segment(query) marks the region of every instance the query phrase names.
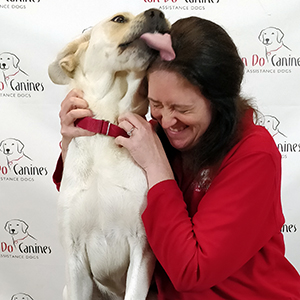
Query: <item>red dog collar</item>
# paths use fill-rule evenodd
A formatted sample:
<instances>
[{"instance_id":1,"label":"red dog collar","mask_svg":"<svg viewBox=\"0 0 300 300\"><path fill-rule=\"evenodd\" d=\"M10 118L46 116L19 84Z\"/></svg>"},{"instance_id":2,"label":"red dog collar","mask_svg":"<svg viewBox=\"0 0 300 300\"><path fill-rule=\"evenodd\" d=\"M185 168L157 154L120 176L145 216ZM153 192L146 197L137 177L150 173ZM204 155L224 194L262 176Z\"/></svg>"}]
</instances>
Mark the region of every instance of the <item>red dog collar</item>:
<instances>
[{"instance_id":1,"label":"red dog collar","mask_svg":"<svg viewBox=\"0 0 300 300\"><path fill-rule=\"evenodd\" d=\"M108 121L103 120L99 120L89 117L84 117L86 118L82 118L75 121L75 126L76 126L89 131L113 137L121 136L125 137L129 137L128 136L125 130L124 130L118 126L113 124Z\"/></svg>"}]
</instances>

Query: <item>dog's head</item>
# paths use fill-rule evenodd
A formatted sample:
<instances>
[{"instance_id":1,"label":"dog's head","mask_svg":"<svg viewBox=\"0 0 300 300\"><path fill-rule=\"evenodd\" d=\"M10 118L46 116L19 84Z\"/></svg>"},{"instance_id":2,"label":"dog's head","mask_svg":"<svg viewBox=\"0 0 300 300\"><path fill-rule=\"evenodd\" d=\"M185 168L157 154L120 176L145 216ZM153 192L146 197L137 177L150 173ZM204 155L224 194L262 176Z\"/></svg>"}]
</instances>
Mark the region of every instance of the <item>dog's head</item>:
<instances>
[{"instance_id":1,"label":"dog's head","mask_svg":"<svg viewBox=\"0 0 300 300\"><path fill-rule=\"evenodd\" d=\"M265 127L270 133L278 131L278 128L280 124L280 121L274 116L269 115L265 115L258 119L258 120L257 124Z\"/></svg>"},{"instance_id":2,"label":"dog's head","mask_svg":"<svg viewBox=\"0 0 300 300\"><path fill-rule=\"evenodd\" d=\"M19 140L13 138L9 138L0 142L0 151L1 151L6 155L8 156L14 154L14 153L18 153L20 154L23 152L24 144Z\"/></svg>"},{"instance_id":3,"label":"dog's head","mask_svg":"<svg viewBox=\"0 0 300 300\"><path fill-rule=\"evenodd\" d=\"M4 52L0 54L0 68L2 71L6 71L10 69L17 69L20 61L18 57L15 54L7 52Z\"/></svg>"},{"instance_id":4,"label":"dog's head","mask_svg":"<svg viewBox=\"0 0 300 300\"><path fill-rule=\"evenodd\" d=\"M282 40L284 36L283 32L278 28L273 27L269 27L265 29L264 29L260 32L259 39L265 46L269 46L273 44L278 44L282 43Z\"/></svg>"},{"instance_id":5,"label":"dog's head","mask_svg":"<svg viewBox=\"0 0 300 300\"><path fill-rule=\"evenodd\" d=\"M13 236L18 234L21 232L25 234L27 231L29 226L23 221L18 219L14 219L7 222L6 223L4 227L4 228L9 234L13 235Z\"/></svg>"},{"instance_id":6,"label":"dog's head","mask_svg":"<svg viewBox=\"0 0 300 300\"><path fill-rule=\"evenodd\" d=\"M11 300L33 300L33 299L30 295L23 293L19 293L14 295L11 297Z\"/></svg>"},{"instance_id":7,"label":"dog's head","mask_svg":"<svg viewBox=\"0 0 300 300\"><path fill-rule=\"evenodd\" d=\"M108 70L113 73L124 71L134 71L139 72L145 70L148 66L155 51L149 48L140 38L143 33L150 32L157 32L164 33L168 31L170 26L164 15L160 10L152 9L135 16L130 13L119 13L99 23L90 29L85 31L81 36L66 46L58 55L55 61L49 67L49 76L54 83L61 84L68 84L71 78L75 78L77 72L87 75L87 72L94 73L102 73Z\"/></svg>"}]
</instances>

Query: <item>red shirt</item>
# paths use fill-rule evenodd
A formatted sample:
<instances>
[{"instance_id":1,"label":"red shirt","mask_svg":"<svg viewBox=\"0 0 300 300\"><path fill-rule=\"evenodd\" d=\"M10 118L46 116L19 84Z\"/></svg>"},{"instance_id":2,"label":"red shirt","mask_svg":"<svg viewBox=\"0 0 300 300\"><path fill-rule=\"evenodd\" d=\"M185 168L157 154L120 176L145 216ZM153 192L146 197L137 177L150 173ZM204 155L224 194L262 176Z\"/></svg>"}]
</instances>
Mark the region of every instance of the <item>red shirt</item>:
<instances>
[{"instance_id":1,"label":"red shirt","mask_svg":"<svg viewBox=\"0 0 300 300\"><path fill-rule=\"evenodd\" d=\"M167 180L154 185L148 193L148 205L142 216L149 243L159 263L155 272L159 300L213 300L222 299L253 300L300 299L300 276L284 256L284 241L280 231L284 221L281 205L280 193L281 179L281 156L272 138L265 128L253 124L252 119L248 114L242 139L225 157L214 179L210 183L208 174L204 174L202 182L197 182L188 174L183 174L180 163L173 166L177 180Z\"/></svg>"},{"instance_id":2,"label":"red shirt","mask_svg":"<svg viewBox=\"0 0 300 300\"><path fill-rule=\"evenodd\" d=\"M188 174L184 174L179 159L173 166L177 180L168 180L158 183L148 191L148 205L142 217L150 245L159 262L155 272L155 278L159 293L158 300L215 300L219 299L254 300L271 300L300 299L300 276L284 256L284 241L280 231L284 221L282 212L280 195L281 175L281 156L272 138L264 128L253 124L252 117L248 114L242 139L225 157L216 175L210 183L209 174L203 173L203 180L198 182ZM62 172L62 161L60 157L53 178L59 189Z\"/></svg>"}]
</instances>

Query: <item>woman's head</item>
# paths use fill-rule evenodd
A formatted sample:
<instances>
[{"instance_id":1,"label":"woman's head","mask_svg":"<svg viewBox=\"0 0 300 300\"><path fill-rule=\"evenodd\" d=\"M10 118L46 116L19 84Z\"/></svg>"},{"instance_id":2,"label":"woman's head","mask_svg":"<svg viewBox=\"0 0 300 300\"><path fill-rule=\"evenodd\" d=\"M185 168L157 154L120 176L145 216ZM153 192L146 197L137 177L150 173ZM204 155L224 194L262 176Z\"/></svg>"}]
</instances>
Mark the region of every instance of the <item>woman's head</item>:
<instances>
[{"instance_id":1,"label":"woman's head","mask_svg":"<svg viewBox=\"0 0 300 300\"><path fill-rule=\"evenodd\" d=\"M198 162L197 167L204 165L210 165L215 163L231 148L237 133L237 124L240 119L242 112L249 107L248 102L240 97L240 88L243 77L244 67L243 63L238 54L236 47L226 31L216 24L210 21L195 17L192 17L184 19L180 19L172 25L171 32L172 45L177 57L171 61L162 61L158 59L150 66L148 79L161 71L178 74L200 91L200 94L208 101L211 117L210 123L205 132L199 136L198 143L194 148L195 152L193 155ZM151 85L148 90L151 91ZM191 164L195 165L195 161Z\"/></svg>"},{"instance_id":2,"label":"woman's head","mask_svg":"<svg viewBox=\"0 0 300 300\"><path fill-rule=\"evenodd\" d=\"M211 110L209 101L204 97L197 86L193 85L185 78L178 73L163 70L159 70L150 73L148 77L148 96L152 117L157 120L163 129L171 145L179 151L184 151L189 150L196 146L199 140L211 123Z\"/></svg>"}]
</instances>

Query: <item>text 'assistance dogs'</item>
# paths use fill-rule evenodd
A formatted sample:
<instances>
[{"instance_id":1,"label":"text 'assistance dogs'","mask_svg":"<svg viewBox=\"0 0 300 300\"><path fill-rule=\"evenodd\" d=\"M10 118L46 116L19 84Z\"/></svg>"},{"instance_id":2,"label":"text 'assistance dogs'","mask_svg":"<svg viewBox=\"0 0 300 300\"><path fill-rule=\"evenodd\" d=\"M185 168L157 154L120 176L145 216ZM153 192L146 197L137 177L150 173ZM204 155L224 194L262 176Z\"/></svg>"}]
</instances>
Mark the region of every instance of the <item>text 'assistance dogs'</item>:
<instances>
[{"instance_id":1,"label":"text 'assistance dogs'","mask_svg":"<svg viewBox=\"0 0 300 300\"><path fill-rule=\"evenodd\" d=\"M141 218L141 214L146 206L147 183L144 172L132 159L126 149L116 146L113 137L119 115L129 110L145 116L148 105L145 92L141 88L146 69L159 52L151 49L141 37L144 33L166 33L169 29L169 24L160 10L152 9L135 16L129 13L120 13L97 24L68 45L58 55L56 61L49 66L49 75L53 82L59 84L69 84L70 88L76 88L82 90L91 110L94 114L94 118L79 120L85 123L91 123L98 134L88 137L79 137L71 140L65 162L59 200L59 222L63 245L65 249L67 262L67 281L63 298L67 300L89 300L94 298L93 287L95 283L100 293L99 299L115 299L138 300L146 299L154 267L154 257L147 242Z\"/></svg>"}]
</instances>

